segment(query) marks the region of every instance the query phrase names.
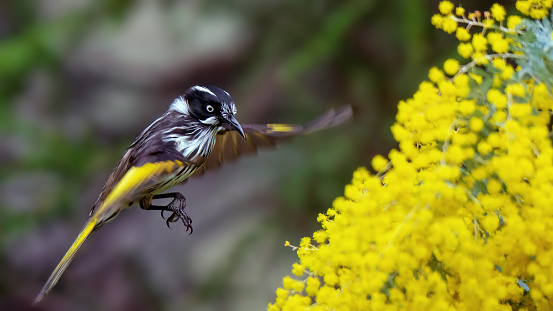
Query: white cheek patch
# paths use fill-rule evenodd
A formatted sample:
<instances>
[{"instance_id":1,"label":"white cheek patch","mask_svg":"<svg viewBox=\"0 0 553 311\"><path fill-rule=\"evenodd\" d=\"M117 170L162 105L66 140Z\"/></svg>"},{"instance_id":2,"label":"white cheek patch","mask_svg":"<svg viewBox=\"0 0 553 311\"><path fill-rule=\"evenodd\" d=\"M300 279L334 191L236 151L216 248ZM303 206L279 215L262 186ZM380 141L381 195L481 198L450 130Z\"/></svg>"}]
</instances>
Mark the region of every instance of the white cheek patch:
<instances>
[{"instance_id":1,"label":"white cheek patch","mask_svg":"<svg viewBox=\"0 0 553 311\"><path fill-rule=\"evenodd\" d=\"M188 103L182 96L180 97L175 99L171 105L169 110L173 110L181 113L187 115L189 115L189 108Z\"/></svg>"},{"instance_id":2,"label":"white cheek patch","mask_svg":"<svg viewBox=\"0 0 553 311\"><path fill-rule=\"evenodd\" d=\"M200 120L201 123L207 125L213 125L217 124L218 121L216 116L212 116L208 118L203 120Z\"/></svg>"}]
</instances>

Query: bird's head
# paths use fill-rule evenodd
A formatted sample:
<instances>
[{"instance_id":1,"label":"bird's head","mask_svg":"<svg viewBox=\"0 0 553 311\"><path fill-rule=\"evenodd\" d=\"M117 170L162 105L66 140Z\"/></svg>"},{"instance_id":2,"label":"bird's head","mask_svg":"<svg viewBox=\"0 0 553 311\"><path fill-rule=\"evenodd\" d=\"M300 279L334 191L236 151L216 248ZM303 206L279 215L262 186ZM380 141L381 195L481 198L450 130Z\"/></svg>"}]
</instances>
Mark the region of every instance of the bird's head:
<instances>
[{"instance_id":1,"label":"bird's head","mask_svg":"<svg viewBox=\"0 0 553 311\"><path fill-rule=\"evenodd\" d=\"M195 86L190 88L185 92L184 97L186 100L190 114L200 122L206 125L226 128L237 131L241 136L245 138L245 134L241 126L235 117L236 112L236 108L231 97L226 91L214 86Z\"/></svg>"}]
</instances>

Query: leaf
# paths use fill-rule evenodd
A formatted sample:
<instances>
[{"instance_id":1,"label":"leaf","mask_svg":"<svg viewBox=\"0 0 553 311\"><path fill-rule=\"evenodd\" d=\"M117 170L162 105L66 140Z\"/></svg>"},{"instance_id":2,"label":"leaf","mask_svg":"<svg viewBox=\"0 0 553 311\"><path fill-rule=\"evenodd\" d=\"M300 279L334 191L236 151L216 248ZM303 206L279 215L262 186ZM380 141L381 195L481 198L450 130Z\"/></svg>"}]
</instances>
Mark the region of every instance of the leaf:
<instances>
[{"instance_id":1,"label":"leaf","mask_svg":"<svg viewBox=\"0 0 553 311\"><path fill-rule=\"evenodd\" d=\"M517 282L519 286L523 288L526 292L529 292L530 290L529 286L523 281L521 279L517 279Z\"/></svg>"}]
</instances>

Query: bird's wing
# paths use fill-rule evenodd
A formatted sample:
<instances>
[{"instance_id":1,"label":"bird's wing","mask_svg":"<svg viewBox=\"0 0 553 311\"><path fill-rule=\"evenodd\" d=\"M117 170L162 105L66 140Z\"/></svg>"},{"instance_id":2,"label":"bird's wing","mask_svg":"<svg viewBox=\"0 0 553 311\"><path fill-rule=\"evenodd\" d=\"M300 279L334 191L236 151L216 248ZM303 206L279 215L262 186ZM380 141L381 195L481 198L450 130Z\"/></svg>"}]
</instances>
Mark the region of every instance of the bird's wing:
<instances>
[{"instance_id":1,"label":"bird's wing","mask_svg":"<svg viewBox=\"0 0 553 311\"><path fill-rule=\"evenodd\" d=\"M168 160L157 162L148 162L140 166L132 166L116 184L103 201L89 217L97 218L102 222L106 221L110 218L112 213L111 209L120 209L119 202L131 203L135 201L145 194L151 193L156 189L164 182L168 179L167 175L170 175L186 164L179 160Z\"/></svg>"},{"instance_id":2,"label":"bird's wing","mask_svg":"<svg viewBox=\"0 0 553 311\"><path fill-rule=\"evenodd\" d=\"M97 201L93 206L89 214L89 218L96 214L100 220L107 219L105 215L109 214L109 208L118 208L117 202L127 199L127 202L133 202L133 198L145 193L159 185L163 177L184 165L191 164L180 153L165 146L161 142L153 145L143 144L137 145L133 143L125 153L116 167L110 175Z\"/></svg>"},{"instance_id":3,"label":"bird's wing","mask_svg":"<svg viewBox=\"0 0 553 311\"><path fill-rule=\"evenodd\" d=\"M295 124L264 124L242 125L247 139L242 138L238 132L229 130L219 132L217 136L215 145L211 153L202 167L195 172L191 177L197 177L209 170L216 169L225 162L230 162L243 155L250 154L255 154L259 148L272 147L279 141L286 138L300 134L307 134L338 125L352 117L352 110L351 106L345 106L338 109L331 109L313 121L301 125Z\"/></svg>"},{"instance_id":4,"label":"bird's wing","mask_svg":"<svg viewBox=\"0 0 553 311\"><path fill-rule=\"evenodd\" d=\"M57 282L72 260L74 256L89 235L97 228L117 215L122 210L122 204L128 204L134 201L142 194L158 187L159 183L163 181L166 175L176 171L185 164L179 160L168 161L149 162L139 166L131 166L119 180L107 195L90 214L85 225L69 249L54 270L40 292L35 301L36 304L42 299Z\"/></svg>"}]
</instances>

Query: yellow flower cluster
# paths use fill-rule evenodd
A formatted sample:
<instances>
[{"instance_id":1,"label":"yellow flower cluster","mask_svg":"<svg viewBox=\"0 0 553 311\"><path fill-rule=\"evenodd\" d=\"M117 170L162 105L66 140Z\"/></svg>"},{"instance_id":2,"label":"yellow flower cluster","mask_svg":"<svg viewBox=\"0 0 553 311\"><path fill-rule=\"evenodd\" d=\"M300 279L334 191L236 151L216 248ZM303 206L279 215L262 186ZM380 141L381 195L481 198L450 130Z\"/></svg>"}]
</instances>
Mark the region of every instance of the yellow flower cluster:
<instances>
[{"instance_id":1,"label":"yellow flower cluster","mask_svg":"<svg viewBox=\"0 0 553 311\"><path fill-rule=\"evenodd\" d=\"M432 24L438 28L450 33L455 32L457 39L461 42L458 47L458 53L465 58L472 58L477 65L485 65L489 60L488 49L498 54L504 54L508 52L513 41L505 35L517 33L517 27L522 19L518 16L509 16L507 19L507 28L502 24L506 19L506 12L503 6L495 3L489 11L485 11L483 15L479 10L466 15L465 10L461 7L455 8L455 15L453 12L454 7L452 3L448 1L442 1L440 4L440 14L437 14L432 17ZM481 27L484 31L472 35L470 30L477 27Z\"/></svg>"},{"instance_id":2,"label":"yellow flower cluster","mask_svg":"<svg viewBox=\"0 0 553 311\"><path fill-rule=\"evenodd\" d=\"M553 310L553 178L553 150L549 126L553 104L552 91L544 81L519 77L518 71L505 59L525 56L513 51L514 39L506 36L515 31L522 18L506 17L505 10L497 4L482 16L472 12L466 17L463 8L455 9L449 1L442 1L439 7L440 13L431 19L435 26L456 35L465 44L460 55L474 59L462 67L457 60L447 60L442 69L431 68L428 81L422 82L413 97L400 103L392 132L400 147L390 152L387 158L376 155L371 164L378 173L374 175L360 167L353 175L352 184L345 186L345 195L335 200L331 209L317 217L323 228L293 247L301 260L292 267L292 273L302 279L284 277L282 288L277 289L275 302L267 306L270 310ZM517 1L517 7L531 3L530 16L537 10L552 8L550 1ZM494 31L470 34L469 29L477 26ZM458 23L471 26L457 28ZM505 19L509 25L505 28L502 23ZM497 54L487 54L489 48Z\"/></svg>"},{"instance_id":3,"label":"yellow flower cluster","mask_svg":"<svg viewBox=\"0 0 553 311\"><path fill-rule=\"evenodd\" d=\"M553 0L518 0L516 4L516 8L522 13L531 17L535 19L541 19L547 16L549 12L553 5Z\"/></svg>"}]
</instances>

